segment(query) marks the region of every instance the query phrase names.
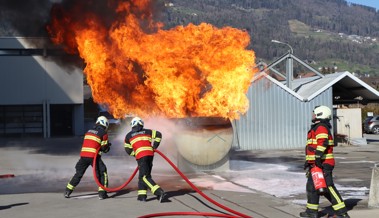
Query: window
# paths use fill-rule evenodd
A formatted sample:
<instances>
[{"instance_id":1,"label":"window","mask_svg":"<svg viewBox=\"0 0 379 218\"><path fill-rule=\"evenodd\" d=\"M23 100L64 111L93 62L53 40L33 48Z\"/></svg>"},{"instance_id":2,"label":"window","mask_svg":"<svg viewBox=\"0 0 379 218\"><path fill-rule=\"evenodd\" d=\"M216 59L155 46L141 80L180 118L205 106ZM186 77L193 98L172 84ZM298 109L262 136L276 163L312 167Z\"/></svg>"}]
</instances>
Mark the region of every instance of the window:
<instances>
[{"instance_id":1,"label":"window","mask_svg":"<svg viewBox=\"0 0 379 218\"><path fill-rule=\"evenodd\" d=\"M20 106L0 106L0 135L6 136L17 135L28 135L33 134L42 135L43 133L43 116L42 105L28 105Z\"/></svg>"}]
</instances>

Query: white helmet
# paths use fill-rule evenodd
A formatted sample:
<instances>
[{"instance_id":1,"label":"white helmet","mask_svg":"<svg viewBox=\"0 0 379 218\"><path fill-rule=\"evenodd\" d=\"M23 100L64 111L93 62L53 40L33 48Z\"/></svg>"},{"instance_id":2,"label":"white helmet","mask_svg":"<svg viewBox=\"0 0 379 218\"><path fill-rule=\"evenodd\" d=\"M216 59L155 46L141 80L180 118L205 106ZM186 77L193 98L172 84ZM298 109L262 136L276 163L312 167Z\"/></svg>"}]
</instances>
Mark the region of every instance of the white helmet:
<instances>
[{"instance_id":1,"label":"white helmet","mask_svg":"<svg viewBox=\"0 0 379 218\"><path fill-rule=\"evenodd\" d=\"M329 119L330 121L331 117L331 111L329 107L325 106L316 106L313 111L314 115L315 113L315 118L318 119Z\"/></svg>"},{"instance_id":2,"label":"white helmet","mask_svg":"<svg viewBox=\"0 0 379 218\"><path fill-rule=\"evenodd\" d=\"M144 123L142 119L138 117L134 117L131 121L131 127L138 126L136 125L141 125L143 128L144 124Z\"/></svg>"},{"instance_id":3,"label":"white helmet","mask_svg":"<svg viewBox=\"0 0 379 218\"><path fill-rule=\"evenodd\" d=\"M107 118L104 116L99 116L97 119L96 124L103 126L107 130L109 126L109 122Z\"/></svg>"}]
</instances>

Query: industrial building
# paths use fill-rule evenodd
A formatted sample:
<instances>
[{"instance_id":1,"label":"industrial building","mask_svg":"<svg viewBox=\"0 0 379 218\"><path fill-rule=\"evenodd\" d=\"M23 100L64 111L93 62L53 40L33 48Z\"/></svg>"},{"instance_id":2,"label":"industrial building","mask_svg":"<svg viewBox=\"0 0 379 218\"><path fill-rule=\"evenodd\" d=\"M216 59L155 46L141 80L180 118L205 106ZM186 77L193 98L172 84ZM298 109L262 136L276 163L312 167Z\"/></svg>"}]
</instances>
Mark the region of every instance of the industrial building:
<instances>
[{"instance_id":1,"label":"industrial building","mask_svg":"<svg viewBox=\"0 0 379 218\"><path fill-rule=\"evenodd\" d=\"M84 130L83 89L83 75L82 70L71 67L59 65L56 60L57 56L64 55L63 52L54 48L47 48L43 45L45 39L41 38L9 37L2 37L0 40L0 59L2 84L0 87L0 136L30 136L45 137L82 135Z\"/></svg>"},{"instance_id":2,"label":"industrial building","mask_svg":"<svg viewBox=\"0 0 379 218\"><path fill-rule=\"evenodd\" d=\"M379 92L358 78L348 72L341 72L324 75L321 74L292 54L292 51L284 55L269 65L264 67L260 73L255 76L248 91L249 104L249 111L239 119L233 122L234 134L233 149L238 150L279 149L289 149L305 147L307 134L311 124L311 114L315 106L321 105L325 105L333 109L334 116L332 121L333 125L334 135L339 136L348 137L347 141L362 138L361 119L361 113L360 109L340 109L340 105L345 105L361 103L379 103ZM293 62L295 61L302 65L315 74L311 77L293 79ZM275 67L282 62L286 64L286 73L279 72ZM285 80L278 80L273 77L282 78Z\"/></svg>"}]
</instances>

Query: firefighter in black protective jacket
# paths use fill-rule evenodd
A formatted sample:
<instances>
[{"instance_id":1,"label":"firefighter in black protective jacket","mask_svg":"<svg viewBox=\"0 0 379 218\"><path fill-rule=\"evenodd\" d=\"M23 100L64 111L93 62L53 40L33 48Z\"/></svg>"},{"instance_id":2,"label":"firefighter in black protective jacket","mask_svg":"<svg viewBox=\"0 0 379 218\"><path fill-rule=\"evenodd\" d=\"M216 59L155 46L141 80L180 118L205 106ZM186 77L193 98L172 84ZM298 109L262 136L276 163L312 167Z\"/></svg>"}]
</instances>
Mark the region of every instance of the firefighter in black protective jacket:
<instances>
[{"instance_id":1,"label":"firefighter in black protective jacket","mask_svg":"<svg viewBox=\"0 0 379 218\"><path fill-rule=\"evenodd\" d=\"M137 160L139 171L138 191L138 195L137 200L145 202L147 198L147 189L149 188L153 194L157 196L160 203L165 198L166 194L160 186L155 183L151 176L151 173L153 165L154 149L157 149L161 141L162 136L161 132L154 130L144 128L144 123L142 119L138 117L132 118L131 124L132 130L127 134L125 138L124 145L125 150L130 156L134 156Z\"/></svg>"}]
</instances>

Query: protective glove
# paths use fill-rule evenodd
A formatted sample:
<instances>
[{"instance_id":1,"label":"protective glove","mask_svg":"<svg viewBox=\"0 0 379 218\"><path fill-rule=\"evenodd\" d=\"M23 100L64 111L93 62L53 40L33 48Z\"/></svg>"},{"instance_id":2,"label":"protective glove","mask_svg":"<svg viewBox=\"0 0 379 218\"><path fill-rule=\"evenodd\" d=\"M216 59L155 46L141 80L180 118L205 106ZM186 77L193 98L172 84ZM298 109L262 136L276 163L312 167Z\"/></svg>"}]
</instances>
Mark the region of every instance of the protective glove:
<instances>
[{"instance_id":1,"label":"protective glove","mask_svg":"<svg viewBox=\"0 0 379 218\"><path fill-rule=\"evenodd\" d=\"M109 143L107 145L101 148L101 151L105 152L103 153L108 153L110 150L110 146L113 144Z\"/></svg>"},{"instance_id":2,"label":"protective glove","mask_svg":"<svg viewBox=\"0 0 379 218\"><path fill-rule=\"evenodd\" d=\"M311 175L309 167L306 171L305 176L307 178Z\"/></svg>"},{"instance_id":3,"label":"protective glove","mask_svg":"<svg viewBox=\"0 0 379 218\"><path fill-rule=\"evenodd\" d=\"M307 162L309 161L305 161L304 166L303 164L303 168L305 171L308 167L309 169L311 165Z\"/></svg>"},{"instance_id":4,"label":"protective glove","mask_svg":"<svg viewBox=\"0 0 379 218\"><path fill-rule=\"evenodd\" d=\"M321 160L321 158L316 158L315 161L315 165L320 168L322 169L323 168Z\"/></svg>"},{"instance_id":5,"label":"protective glove","mask_svg":"<svg viewBox=\"0 0 379 218\"><path fill-rule=\"evenodd\" d=\"M152 148L155 150L158 148L159 144L160 143L154 142Z\"/></svg>"},{"instance_id":6,"label":"protective glove","mask_svg":"<svg viewBox=\"0 0 379 218\"><path fill-rule=\"evenodd\" d=\"M103 150L104 153L108 153L110 151L110 147L108 147Z\"/></svg>"}]
</instances>

